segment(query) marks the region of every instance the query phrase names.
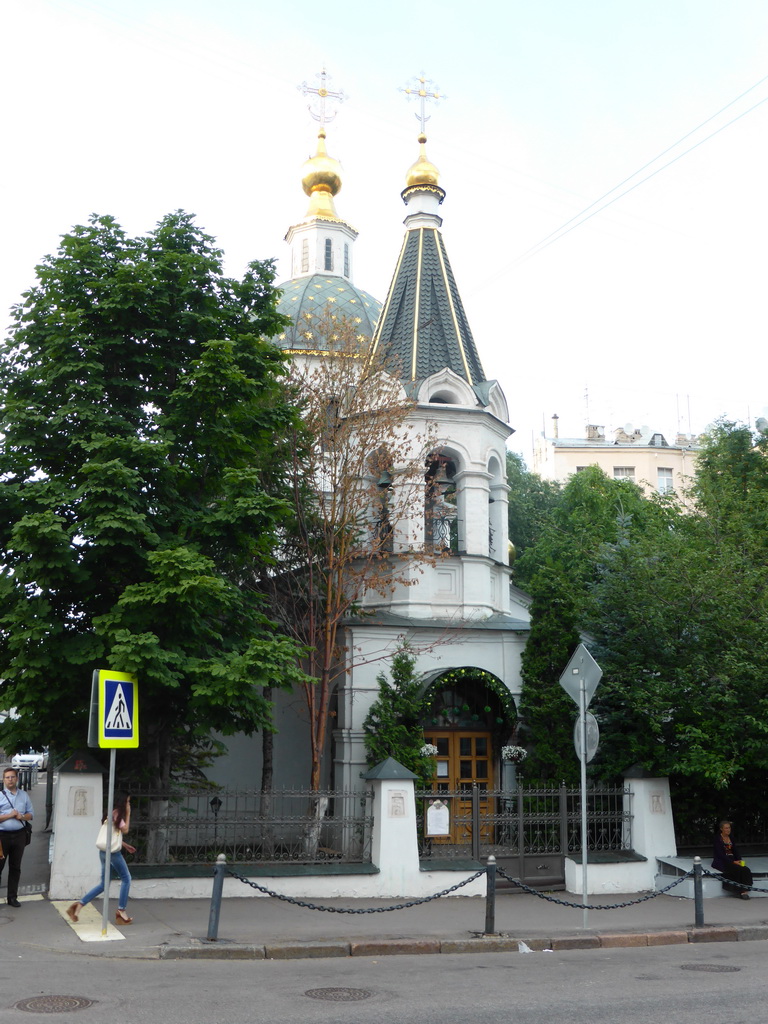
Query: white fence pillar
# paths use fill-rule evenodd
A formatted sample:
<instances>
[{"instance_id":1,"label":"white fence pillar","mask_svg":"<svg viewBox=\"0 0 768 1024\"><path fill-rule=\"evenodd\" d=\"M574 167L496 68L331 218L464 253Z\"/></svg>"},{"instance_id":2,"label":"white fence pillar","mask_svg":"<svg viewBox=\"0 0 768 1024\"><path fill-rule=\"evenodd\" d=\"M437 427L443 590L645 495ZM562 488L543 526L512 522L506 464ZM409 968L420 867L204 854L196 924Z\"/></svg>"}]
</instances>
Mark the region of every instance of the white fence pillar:
<instances>
[{"instance_id":1,"label":"white fence pillar","mask_svg":"<svg viewBox=\"0 0 768 1024\"><path fill-rule=\"evenodd\" d=\"M641 855L646 860L632 860L618 855L612 862L609 856L597 863L590 863L588 870L588 890L590 894L611 893L629 894L654 890L657 871L657 857L676 857L676 848L668 778L648 778L625 776L624 781L625 794L623 800L624 814L632 816L631 826L632 848L635 854ZM566 890L581 893L581 864L566 856L565 863Z\"/></svg>"},{"instance_id":2,"label":"white fence pillar","mask_svg":"<svg viewBox=\"0 0 768 1024\"><path fill-rule=\"evenodd\" d=\"M58 782L54 798L52 855L49 896L53 899L76 899L94 885L99 873L100 863L95 843L103 814L103 768L88 753L72 755L58 770Z\"/></svg>"},{"instance_id":3,"label":"white fence pillar","mask_svg":"<svg viewBox=\"0 0 768 1024\"><path fill-rule=\"evenodd\" d=\"M647 858L653 874L656 873L656 857L675 857L677 854L669 784L668 778L638 778L626 777L624 783L630 794L624 799L629 801L629 809L633 815L632 826L632 844L635 851Z\"/></svg>"},{"instance_id":4,"label":"white fence pillar","mask_svg":"<svg viewBox=\"0 0 768 1024\"><path fill-rule=\"evenodd\" d=\"M407 893L413 890L413 885L419 874L419 861L414 782L417 776L391 757L366 773L366 779L373 783L374 797L374 817L372 839L372 861L379 869L381 887L394 893Z\"/></svg>"}]
</instances>

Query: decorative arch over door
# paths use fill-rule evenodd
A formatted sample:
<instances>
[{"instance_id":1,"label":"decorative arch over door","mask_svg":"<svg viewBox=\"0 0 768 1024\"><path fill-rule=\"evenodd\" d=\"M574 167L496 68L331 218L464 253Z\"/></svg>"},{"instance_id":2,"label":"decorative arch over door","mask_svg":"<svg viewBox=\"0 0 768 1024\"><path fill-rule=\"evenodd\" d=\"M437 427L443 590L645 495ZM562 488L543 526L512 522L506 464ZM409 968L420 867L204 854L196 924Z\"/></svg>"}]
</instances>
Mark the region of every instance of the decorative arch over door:
<instances>
[{"instance_id":1,"label":"decorative arch over door","mask_svg":"<svg viewBox=\"0 0 768 1024\"><path fill-rule=\"evenodd\" d=\"M425 710L423 720L424 727L483 729L503 739L513 732L517 723L517 711L512 694L498 677L483 669L467 666L429 674L424 681L423 699Z\"/></svg>"},{"instance_id":2,"label":"decorative arch over door","mask_svg":"<svg viewBox=\"0 0 768 1024\"><path fill-rule=\"evenodd\" d=\"M451 825L449 834L435 841L439 843L460 843L466 838L457 831L467 827L458 822L466 822L473 787L478 786L481 798L481 813L489 814L491 797L483 797L484 793L495 790L496 767L501 746L514 730L517 717L513 698L500 679L485 670L468 667L448 670L426 681L424 695L425 712L422 719L425 741L436 747L435 768L430 789L449 803Z\"/></svg>"}]
</instances>

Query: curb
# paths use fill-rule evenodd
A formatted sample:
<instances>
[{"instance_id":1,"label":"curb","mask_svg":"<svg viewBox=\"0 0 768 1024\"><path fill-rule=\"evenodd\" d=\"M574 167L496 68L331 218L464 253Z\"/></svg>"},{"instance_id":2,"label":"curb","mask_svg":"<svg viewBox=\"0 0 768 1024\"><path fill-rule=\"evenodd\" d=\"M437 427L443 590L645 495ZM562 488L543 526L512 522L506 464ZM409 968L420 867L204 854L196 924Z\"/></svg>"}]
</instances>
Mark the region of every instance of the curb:
<instances>
[{"instance_id":1,"label":"curb","mask_svg":"<svg viewBox=\"0 0 768 1024\"><path fill-rule=\"evenodd\" d=\"M384 939L373 941L348 941L344 940L277 942L258 945L232 943L225 940L212 943L196 938L186 946L163 945L158 948L159 959L168 960L200 959L275 960L339 957L377 957L395 955L417 955L542 952L670 945L709 942L768 940L768 925L748 925L744 926L717 926L647 932L623 932L587 933L554 936L550 938L515 936L501 934L459 939L441 939L432 937Z\"/></svg>"}]
</instances>

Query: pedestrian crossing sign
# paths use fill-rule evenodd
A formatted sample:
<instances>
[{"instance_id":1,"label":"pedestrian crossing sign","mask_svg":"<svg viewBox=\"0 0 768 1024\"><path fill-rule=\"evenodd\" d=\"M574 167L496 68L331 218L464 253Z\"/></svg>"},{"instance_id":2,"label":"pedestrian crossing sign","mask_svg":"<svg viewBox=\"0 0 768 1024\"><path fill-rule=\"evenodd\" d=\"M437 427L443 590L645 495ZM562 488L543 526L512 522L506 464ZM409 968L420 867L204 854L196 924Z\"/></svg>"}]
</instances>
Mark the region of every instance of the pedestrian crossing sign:
<instances>
[{"instance_id":1,"label":"pedestrian crossing sign","mask_svg":"<svg viewBox=\"0 0 768 1024\"><path fill-rule=\"evenodd\" d=\"M97 670L94 674L94 681L97 685L98 695L98 747L103 748L135 748L139 746L138 711L138 685L136 677L129 674L108 670Z\"/></svg>"}]
</instances>

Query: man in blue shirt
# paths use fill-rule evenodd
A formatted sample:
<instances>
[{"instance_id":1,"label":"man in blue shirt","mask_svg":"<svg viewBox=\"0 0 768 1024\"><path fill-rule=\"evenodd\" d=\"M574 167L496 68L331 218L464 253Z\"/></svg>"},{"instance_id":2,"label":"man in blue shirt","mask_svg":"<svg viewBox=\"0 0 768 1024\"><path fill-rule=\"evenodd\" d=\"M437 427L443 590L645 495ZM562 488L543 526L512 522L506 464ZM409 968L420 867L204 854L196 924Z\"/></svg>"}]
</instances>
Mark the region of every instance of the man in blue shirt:
<instances>
[{"instance_id":1,"label":"man in blue shirt","mask_svg":"<svg viewBox=\"0 0 768 1024\"><path fill-rule=\"evenodd\" d=\"M24 823L33 820L33 810L31 802L25 791L18 789L18 774L16 769L8 767L3 771L3 788L0 794L0 840L2 844L4 856L0 861L0 880L2 876L3 867L8 863L8 880L7 903L16 908L22 906L18 900L18 889L22 857L26 846L26 831Z\"/></svg>"}]
</instances>

